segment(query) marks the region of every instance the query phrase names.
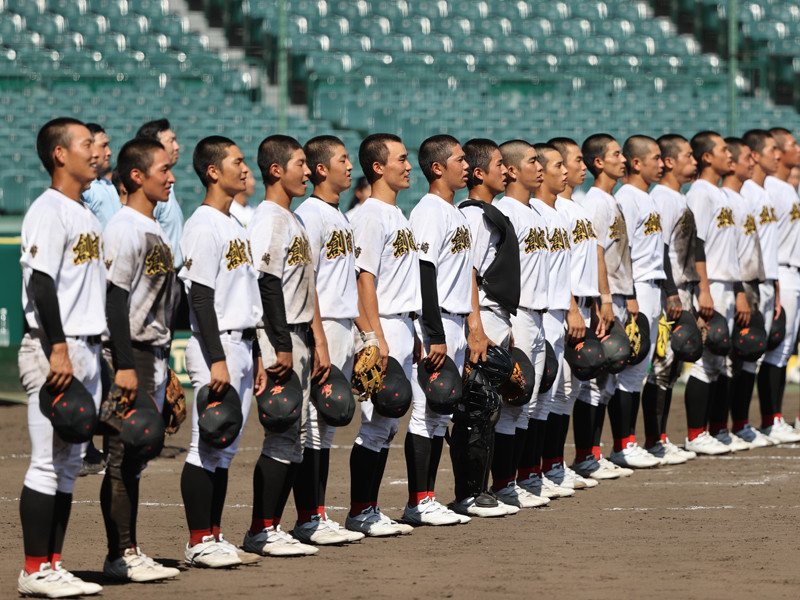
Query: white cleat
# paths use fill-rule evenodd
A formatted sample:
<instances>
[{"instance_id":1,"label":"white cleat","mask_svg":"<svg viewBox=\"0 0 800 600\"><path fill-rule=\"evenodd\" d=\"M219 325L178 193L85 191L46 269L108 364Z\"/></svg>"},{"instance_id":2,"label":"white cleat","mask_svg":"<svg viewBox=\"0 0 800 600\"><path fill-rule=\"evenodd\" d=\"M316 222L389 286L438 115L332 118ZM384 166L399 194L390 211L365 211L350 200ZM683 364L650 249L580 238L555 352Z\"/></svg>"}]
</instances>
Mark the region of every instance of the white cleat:
<instances>
[{"instance_id":1,"label":"white cleat","mask_svg":"<svg viewBox=\"0 0 800 600\"><path fill-rule=\"evenodd\" d=\"M772 425L766 428L762 428L761 432L769 438L774 444L791 443L800 442L800 433L795 431L795 429L786 423L783 417L775 417Z\"/></svg>"},{"instance_id":2,"label":"white cleat","mask_svg":"<svg viewBox=\"0 0 800 600\"><path fill-rule=\"evenodd\" d=\"M623 467L636 469L651 468L660 465L661 461L647 452L635 442L630 442L620 451L612 451L609 458L611 462Z\"/></svg>"},{"instance_id":3,"label":"white cleat","mask_svg":"<svg viewBox=\"0 0 800 600\"><path fill-rule=\"evenodd\" d=\"M194 546L187 545L185 551L185 563L190 566L209 568L223 568L235 566L242 564L241 560L236 553L229 547L223 544L218 543L214 535L202 537L202 541Z\"/></svg>"},{"instance_id":4,"label":"white cleat","mask_svg":"<svg viewBox=\"0 0 800 600\"><path fill-rule=\"evenodd\" d=\"M127 548L122 556L112 561L105 560L103 571L105 577L117 581L148 582L176 577L180 573L178 569L162 565L143 553L137 548Z\"/></svg>"},{"instance_id":5,"label":"white cleat","mask_svg":"<svg viewBox=\"0 0 800 600\"><path fill-rule=\"evenodd\" d=\"M39 570L28 575L23 569L18 578L18 592L23 596L27 596L51 598L63 598L80 596L84 594L83 589L62 572L54 570L49 562L41 564Z\"/></svg>"},{"instance_id":6,"label":"white cleat","mask_svg":"<svg viewBox=\"0 0 800 600\"><path fill-rule=\"evenodd\" d=\"M493 496L489 494L479 494L481 495L466 498L460 501L455 501L449 504L449 508L458 514L471 517L486 518L494 518L506 516L508 514L504 504L500 502Z\"/></svg>"},{"instance_id":7,"label":"white cleat","mask_svg":"<svg viewBox=\"0 0 800 600\"><path fill-rule=\"evenodd\" d=\"M402 520L410 525L419 526L427 525L434 526L443 526L460 524L460 519L458 515L437 502L430 497L426 497L415 506L406 505L403 515Z\"/></svg>"},{"instance_id":8,"label":"white cleat","mask_svg":"<svg viewBox=\"0 0 800 600\"><path fill-rule=\"evenodd\" d=\"M520 508L534 508L544 506L550 502L549 498L532 494L514 482L510 482L506 487L500 490L494 491L494 494L497 498L502 503Z\"/></svg>"},{"instance_id":9,"label":"white cleat","mask_svg":"<svg viewBox=\"0 0 800 600\"><path fill-rule=\"evenodd\" d=\"M585 479L590 478L598 481L603 480L615 479L621 477L621 474L612 469L608 469L599 462L593 454L582 461L573 463L571 467L573 471Z\"/></svg>"},{"instance_id":10,"label":"white cleat","mask_svg":"<svg viewBox=\"0 0 800 600\"><path fill-rule=\"evenodd\" d=\"M396 526L381 520L382 515L375 512L375 508L371 506L364 509L362 512L355 516L348 515L346 519L345 526L348 530L361 533L368 537L386 537L400 535L401 533L400 529Z\"/></svg>"},{"instance_id":11,"label":"white cleat","mask_svg":"<svg viewBox=\"0 0 800 600\"><path fill-rule=\"evenodd\" d=\"M686 439L684 448L694 452L699 455L720 455L730 453L730 447L729 447L710 435L706 430L693 440Z\"/></svg>"},{"instance_id":12,"label":"white cleat","mask_svg":"<svg viewBox=\"0 0 800 600\"><path fill-rule=\"evenodd\" d=\"M246 551L268 556L286 557L312 555L317 553L318 549L310 545L304 544L281 529L280 525L268 527L255 534L247 531L244 538L243 547Z\"/></svg>"},{"instance_id":13,"label":"white cleat","mask_svg":"<svg viewBox=\"0 0 800 600\"><path fill-rule=\"evenodd\" d=\"M688 459L677 453L671 451L665 443L659 440L653 446L644 448L646 451L656 458L660 460L662 465L675 465L687 463Z\"/></svg>"},{"instance_id":14,"label":"white cleat","mask_svg":"<svg viewBox=\"0 0 800 600\"><path fill-rule=\"evenodd\" d=\"M747 424L739 431L735 432L735 435L750 445L751 448L757 448L768 447L774 445L771 440L757 429L748 424Z\"/></svg>"}]
</instances>

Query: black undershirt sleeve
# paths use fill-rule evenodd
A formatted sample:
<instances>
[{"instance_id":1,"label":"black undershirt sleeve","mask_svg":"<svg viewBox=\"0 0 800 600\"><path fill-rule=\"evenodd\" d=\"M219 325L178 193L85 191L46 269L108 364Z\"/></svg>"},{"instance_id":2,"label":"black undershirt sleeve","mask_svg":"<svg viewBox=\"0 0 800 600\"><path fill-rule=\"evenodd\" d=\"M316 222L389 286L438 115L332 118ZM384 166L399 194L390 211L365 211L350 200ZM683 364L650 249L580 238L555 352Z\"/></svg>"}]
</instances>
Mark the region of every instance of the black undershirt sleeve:
<instances>
[{"instance_id":1,"label":"black undershirt sleeve","mask_svg":"<svg viewBox=\"0 0 800 600\"><path fill-rule=\"evenodd\" d=\"M51 345L65 342L66 340L61 320L59 303L53 278L43 272L34 270L31 276L31 286L34 298L34 303L46 337Z\"/></svg>"},{"instance_id":2,"label":"black undershirt sleeve","mask_svg":"<svg viewBox=\"0 0 800 600\"><path fill-rule=\"evenodd\" d=\"M664 246L664 270L667 278L662 283L662 289L668 297L671 296L678 295L677 287L674 282L674 278L672 270L671 261L669 255L669 247L666 243Z\"/></svg>"},{"instance_id":3,"label":"black undershirt sleeve","mask_svg":"<svg viewBox=\"0 0 800 600\"><path fill-rule=\"evenodd\" d=\"M111 343L112 361L115 370L123 370L136 368L132 348L128 304L129 292L113 284L108 285L106 300L106 314Z\"/></svg>"},{"instance_id":4,"label":"black undershirt sleeve","mask_svg":"<svg viewBox=\"0 0 800 600\"><path fill-rule=\"evenodd\" d=\"M695 258L696 262L706 262L705 247L704 241L697 236L696 241Z\"/></svg>"},{"instance_id":5,"label":"black undershirt sleeve","mask_svg":"<svg viewBox=\"0 0 800 600\"><path fill-rule=\"evenodd\" d=\"M436 269L434 265L428 261L420 260L420 273L422 304L422 324L429 338L430 344L442 344L446 343L438 297L438 293L436 279Z\"/></svg>"},{"instance_id":6,"label":"black undershirt sleeve","mask_svg":"<svg viewBox=\"0 0 800 600\"><path fill-rule=\"evenodd\" d=\"M220 334L218 322L214 307L215 291L211 288L192 281L191 294L191 306L195 314L198 328L207 350L211 363L222 361L226 359L220 338Z\"/></svg>"},{"instance_id":7,"label":"black undershirt sleeve","mask_svg":"<svg viewBox=\"0 0 800 600\"><path fill-rule=\"evenodd\" d=\"M292 352L291 334L287 323L285 306L281 281L277 276L263 273L258 282L264 315L264 322L266 327L270 332L270 336L276 352Z\"/></svg>"},{"instance_id":8,"label":"black undershirt sleeve","mask_svg":"<svg viewBox=\"0 0 800 600\"><path fill-rule=\"evenodd\" d=\"M735 294L741 293L745 293L744 284L741 282L734 282L733 286L733 290Z\"/></svg>"}]
</instances>

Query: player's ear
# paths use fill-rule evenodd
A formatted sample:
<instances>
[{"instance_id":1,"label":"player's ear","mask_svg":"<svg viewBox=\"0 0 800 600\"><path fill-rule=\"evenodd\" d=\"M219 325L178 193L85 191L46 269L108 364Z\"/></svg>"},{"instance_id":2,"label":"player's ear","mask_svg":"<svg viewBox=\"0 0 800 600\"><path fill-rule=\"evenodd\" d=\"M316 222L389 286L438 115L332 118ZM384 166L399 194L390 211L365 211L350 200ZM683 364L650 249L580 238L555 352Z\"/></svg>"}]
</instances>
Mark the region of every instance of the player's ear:
<instances>
[{"instance_id":1,"label":"player's ear","mask_svg":"<svg viewBox=\"0 0 800 600\"><path fill-rule=\"evenodd\" d=\"M517 166L513 165L507 165L506 182L515 182L518 178L518 171Z\"/></svg>"},{"instance_id":2,"label":"player's ear","mask_svg":"<svg viewBox=\"0 0 800 600\"><path fill-rule=\"evenodd\" d=\"M598 173L603 171L604 165L603 159L600 157L595 157L593 163L594 168L595 168Z\"/></svg>"},{"instance_id":3,"label":"player's ear","mask_svg":"<svg viewBox=\"0 0 800 600\"><path fill-rule=\"evenodd\" d=\"M431 166L432 173L438 177L440 177L444 174L445 167L441 162L434 161Z\"/></svg>"},{"instance_id":4,"label":"player's ear","mask_svg":"<svg viewBox=\"0 0 800 600\"><path fill-rule=\"evenodd\" d=\"M317 179L321 181L327 178L328 171L328 167L323 163L319 163L316 165L315 174Z\"/></svg>"},{"instance_id":5,"label":"player's ear","mask_svg":"<svg viewBox=\"0 0 800 600\"><path fill-rule=\"evenodd\" d=\"M63 166L65 163L65 159L66 153L68 149L61 145L57 145L53 150L53 154L54 164L57 166Z\"/></svg>"},{"instance_id":6,"label":"player's ear","mask_svg":"<svg viewBox=\"0 0 800 600\"><path fill-rule=\"evenodd\" d=\"M375 174L381 177L384 173L384 164L381 163L377 161L376 161L372 163L372 168Z\"/></svg>"},{"instance_id":7,"label":"player's ear","mask_svg":"<svg viewBox=\"0 0 800 600\"><path fill-rule=\"evenodd\" d=\"M272 179L276 181L281 179L284 171L282 167L277 163L272 163L269 168L269 172Z\"/></svg>"},{"instance_id":8,"label":"player's ear","mask_svg":"<svg viewBox=\"0 0 800 600\"><path fill-rule=\"evenodd\" d=\"M664 169L667 170L673 170L675 166L675 162L673 158L665 156L662 159L664 165Z\"/></svg>"},{"instance_id":9,"label":"player's ear","mask_svg":"<svg viewBox=\"0 0 800 600\"><path fill-rule=\"evenodd\" d=\"M141 187L141 186L146 178L145 174L141 170L137 169L132 169L130 173L130 178L135 184L136 182L137 187Z\"/></svg>"},{"instance_id":10,"label":"player's ear","mask_svg":"<svg viewBox=\"0 0 800 600\"><path fill-rule=\"evenodd\" d=\"M485 176L485 172L479 167L475 167L472 171L472 177L475 182L479 184L483 183Z\"/></svg>"}]
</instances>

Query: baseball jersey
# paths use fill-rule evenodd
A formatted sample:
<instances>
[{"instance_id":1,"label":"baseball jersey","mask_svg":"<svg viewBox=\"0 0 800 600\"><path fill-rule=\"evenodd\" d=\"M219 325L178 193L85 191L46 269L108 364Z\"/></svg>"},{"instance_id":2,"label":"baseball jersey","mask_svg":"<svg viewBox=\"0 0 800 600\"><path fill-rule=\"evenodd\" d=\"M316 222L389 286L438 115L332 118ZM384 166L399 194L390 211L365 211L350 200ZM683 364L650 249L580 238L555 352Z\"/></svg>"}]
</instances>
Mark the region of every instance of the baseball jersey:
<instances>
[{"instance_id":1,"label":"baseball jersey","mask_svg":"<svg viewBox=\"0 0 800 600\"><path fill-rule=\"evenodd\" d=\"M768 176L765 181L764 187L771 197L775 207L779 234L778 239L778 258L779 264L800 267L800 201L796 191L791 185L772 176Z\"/></svg>"},{"instance_id":2,"label":"baseball jersey","mask_svg":"<svg viewBox=\"0 0 800 600\"><path fill-rule=\"evenodd\" d=\"M374 198L367 198L354 216L351 223L354 237L356 266L357 270L369 272L374 276L380 316L388 316L411 312L421 312L422 304L418 255L418 247L409 222L399 208Z\"/></svg>"},{"instance_id":3,"label":"baseball jersey","mask_svg":"<svg viewBox=\"0 0 800 600\"><path fill-rule=\"evenodd\" d=\"M592 187L586 194L584 201L584 207L589 211L596 234L598 247L603 247L609 287L612 294L631 296L634 290L630 248L627 228L624 216L615 197L596 187Z\"/></svg>"},{"instance_id":4,"label":"baseball jersey","mask_svg":"<svg viewBox=\"0 0 800 600\"><path fill-rule=\"evenodd\" d=\"M651 196L661 217L664 239L668 246L668 252L675 286L682 286L699 282L700 278L696 268L696 242L697 230L693 214L683 194L664 185L658 184L652 189Z\"/></svg>"},{"instance_id":5,"label":"baseball jersey","mask_svg":"<svg viewBox=\"0 0 800 600\"><path fill-rule=\"evenodd\" d=\"M544 224L550 250L548 276L548 309L555 310L569 310L571 303L571 288L570 259L571 249L570 238L567 226L567 220L557 211L539 199L533 198L530 201L532 207L540 216Z\"/></svg>"},{"instance_id":6,"label":"baseball jersey","mask_svg":"<svg viewBox=\"0 0 800 600\"><path fill-rule=\"evenodd\" d=\"M181 207L175 195L174 185L169 194L168 202L159 202L155 208L154 215L156 219L167 234L173 251L174 265L176 270L181 268L184 258L182 254L181 243L184 225L184 219Z\"/></svg>"},{"instance_id":7,"label":"baseball jersey","mask_svg":"<svg viewBox=\"0 0 800 600\"><path fill-rule=\"evenodd\" d=\"M650 194L630 184L625 184L618 191L615 196L626 221L631 249L631 260L635 282L664 280L666 276L663 266L664 246L664 241L661 216Z\"/></svg>"},{"instance_id":8,"label":"baseball jersey","mask_svg":"<svg viewBox=\"0 0 800 600\"><path fill-rule=\"evenodd\" d=\"M170 345L172 317L179 297L173 262L173 254L166 234L157 222L129 207L123 207L109 222L105 230L105 261L107 269L107 282L113 284L129 293L128 303L131 340L156 346Z\"/></svg>"},{"instance_id":9,"label":"baseball jersey","mask_svg":"<svg viewBox=\"0 0 800 600\"><path fill-rule=\"evenodd\" d=\"M283 293L287 325L310 323L314 317L315 301L314 270L310 243L304 228L294 214L273 202L264 200L256 209L247 233L256 259L255 264L259 272L274 275L280 279Z\"/></svg>"},{"instance_id":10,"label":"baseball jersey","mask_svg":"<svg viewBox=\"0 0 800 600\"><path fill-rule=\"evenodd\" d=\"M778 280L778 242L779 234L778 221L774 203L769 193L754 181L751 179L744 182L740 194L753 206L766 279Z\"/></svg>"},{"instance_id":11,"label":"baseball jersey","mask_svg":"<svg viewBox=\"0 0 800 600\"><path fill-rule=\"evenodd\" d=\"M441 309L450 313L464 315L472 312L471 299L472 293L473 262L471 232L465 216L453 205L436 195L429 193L422 197L410 214L410 224L419 250L419 260L431 263L436 269L436 277L438 298Z\"/></svg>"},{"instance_id":12,"label":"baseball jersey","mask_svg":"<svg viewBox=\"0 0 800 600\"><path fill-rule=\"evenodd\" d=\"M713 281L732 282L741 281L741 271L738 259L736 230L732 204L720 188L702 179L698 179L692 185L686 196L688 205L694 215L697 228L698 238L704 241L708 279Z\"/></svg>"},{"instance_id":13,"label":"baseball jersey","mask_svg":"<svg viewBox=\"0 0 800 600\"><path fill-rule=\"evenodd\" d=\"M497 245L501 238L500 233L497 229L485 215L483 209L477 206L471 206L460 209L468 224L472 238L473 266L479 276L483 275L492 263L498 251ZM479 306L487 308L498 308L499 304L494 300L488 297L483 287L479 287Z\"/></svg>"},{"instance_id":14,"label":"baseball jersey","mask_svg":"<svg viewBox=\"0 0 800 600\"><path fill-rule=\"evenodd\" d=\"M742 282L765 281L765 275L758 232L756 224L755 206L738 193L731 189L723 187L722 189L733 207L737 238L737 251L741 272Z\"/></svg>"},{"instance_id":15,"label":"baseball jersey","mask_svg":"<svg viewBox=\"0 0 800 600\"><path fill-rule=\"evenodd\" d=\"M178 276L185 284L191 308L192 292L192 283L198 283L214 290L214 307L220 331L241 330L255 327L261 319L262 307L252 255L246 232L238 220L208 205L200 205L186 222L181 242L182 253L185 259ZM193 309L189 311L192 331L199 332Z\"/></svg>"},{"instance_id":16,"label":"baseball jersey","mask_svg":"<svg viewBox=\"0 0 800 600\"><path fill-rule=\"evenodd\" d=\"M519 306L531 310L543 310L549 308L548 285L550 262L550 254L547 237L546 224L539 213L529 204L525 204L513 198L503 197L493 203L510 219L514 228L520 249L521 285Z\"/></svg>"},{"instance_id":17,"label":"baseball jersey","mask_svg":"<svg viewBox=\"0 0 800 600\"><path fill-rule=\"evenodd\" d=\"M21 234L21 262L23 275L22 300L25 319L29 329L42 329L41 319L36 311L31 283L31 273L35 270L51 277L55 283L63 332L69 337L99 335L106 330L105 304L106 296L106 273L99 220L84 203L75 201L49 187L34 201L24 217Z\"/></svg>"},{"instance_id":18,"label":"baseball jersey","mask_svg":"<svg viewBox=\"0 0 800 600\"><path fill-rule=\"evenodd\" d=\"M82 200L98 218L104 230L113 216L122 208L118 193L112 182L104 177L101 177L94 180L88 189L81 196Z\"/></svg>"},{"instance_id":19,"label":"baseball jersey","mask_svg":"<svg viewBox=\"0 0 800 600\"><path fill-rule=\"evenodd\" d=\"M238 221L246 228L247 228L253 216L255 209L253 206L248 203L244 205L239 204L237 201L232 202L229 210L230 214L237 218Z\"/></svg>"},{"instance_id":20,"label":"baseball jersey","mask_svg":"<svg viewBox=\"0 0 800 600\"><path fill-rule=\"evenodd\" d=\"M332 205L314 196L310 196L295 210L295 216L299 219L305 230L309 240L312 264L315 270L315 285L320 306L321 317L328 319L355 319L358 315L358 293L356 277L353 235L349 221L336 205Z\"/></svg>"},{"instance_id":21,"label":"baseball jersey","mask_svg":"<svg viewBox=\"0 0 800 600\"><path fill-rule=\"evenodd\" d=\"M598 282L597 237L587 211L572 200L558 197L556 201L556 209L566 223L571 249L570 257L571 293L576 297L595 297L599 296Z\"/></svg>"}]
</instances>

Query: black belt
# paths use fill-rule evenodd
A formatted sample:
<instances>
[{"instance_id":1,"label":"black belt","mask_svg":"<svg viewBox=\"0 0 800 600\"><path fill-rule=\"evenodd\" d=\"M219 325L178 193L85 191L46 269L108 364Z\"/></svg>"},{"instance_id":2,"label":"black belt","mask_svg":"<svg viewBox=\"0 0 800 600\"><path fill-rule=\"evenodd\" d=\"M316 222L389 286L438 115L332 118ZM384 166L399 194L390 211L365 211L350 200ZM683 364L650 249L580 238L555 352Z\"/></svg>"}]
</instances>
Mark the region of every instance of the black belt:
<instances>
[{"instance_id":1,"label":"black belt","mask_svg":"<svg viewBox=\"0 0 800 600\"><path fill-rule=\"evenodd\" d=\"M133 341L131 344L134 349L145 352L149 352L153 354L160 354L168 356L170 352L170 345L161 346L150 344L143 342Z\"/></svg>"},{"instance_id":2,"label":"black belt","mask_svg":"<svg viewBox=\"0 0 800 600\"><path fill-rule=\"evenodd\" d=\"M780 267L782 267L795 270L800 271L800 266L796 266L787 264L779 264Z\"/></svg>"},{"instance_id":3,"label":"black belt","mask_svg":"<svg viewBox=\"0 0 800 600\"><path fill-rule=\"evenodd\" d=\"M458 317L466 318L469 315L462 313L455 313L448 311L444 309L440 309L440 312L445 315L451 316Z\"/></svg>"},{"instance_id":4,"label":"black belt","mask_svg":"<svg viewBox=\"0 0 800 600\"><path fill-rule=\"evenodd\" d=\"M245 341L256 341L256 328L248 328L241 331L241 339ZM239 330L226 330L224 333L231 335L235 331Z\"/></svg>"},{"instance_id":5,"label":"black belt","mask_svg":"<svg viewBox=\"0 0 800 600\"><path fill-rule=\"evenodd\" d=\"M102 340L101 335L97 335L83 336L66 336L69 337L73 337L77 339L82 339L86 341L90 345L96 345L100 344Z\"/></svg>"},{"instance_id":6,"label":"black belt","mask_svg":"<svg viewBox=\"0 0 800 600\"><path fill-rule=\"evenodd\" d=\"M580 308L591 308L594 303L594 297L575 297L576 303Z\"/></svg>"},{"instance_id":7,"label":"black belt","mask_svg":"<svg viewBox=\"0 0 800 600\"><path fill-rule=\"evenodd\" d=\"M408 318L412 320L416 320L418 316L418 314L414 311L409 311L411 312L407 312L399 313L395 315L388 315L391 317L395 316L401 318Z\"/></svg>"},{"instance_id":8,"label":"black belt","mask_svg":"<svg viewBox=\"0 0 800 600\"><path fill-rule=\"evenodd\" d=\"M288 329L292 332L297 333L307 333L310 329L310 323L301 323L299 324L288 325Z\"/></svg>"}]
</instances>

